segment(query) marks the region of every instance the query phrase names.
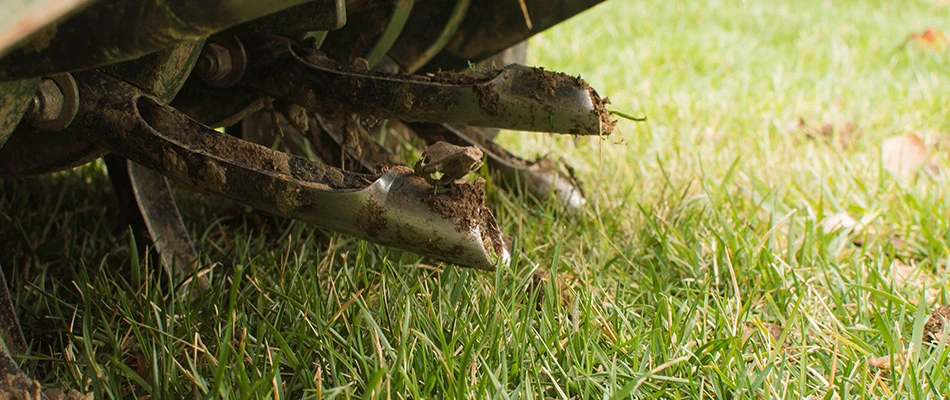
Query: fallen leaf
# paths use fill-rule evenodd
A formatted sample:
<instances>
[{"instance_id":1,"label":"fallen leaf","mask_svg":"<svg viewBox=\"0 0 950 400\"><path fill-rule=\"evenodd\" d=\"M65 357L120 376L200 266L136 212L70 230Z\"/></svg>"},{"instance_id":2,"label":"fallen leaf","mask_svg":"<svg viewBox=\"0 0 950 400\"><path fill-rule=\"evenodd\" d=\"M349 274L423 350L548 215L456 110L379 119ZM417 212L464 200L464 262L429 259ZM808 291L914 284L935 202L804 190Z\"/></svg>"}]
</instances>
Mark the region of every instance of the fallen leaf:
<instances>
[{"instance_id":1,"label":"fallen leaf","mask_svg":"<svg viewBox=\"0 0 950 400\"><path fill-rule=\"evenodd\" d=\"M946 47L948 43L947 39L943 32L935 28L929 27L922 32L910 34L904 41L904 46L911 45L924 49L942 49Z\"/></svg>"},{"instance_id":2,"label":"fallen leaf","mask_svg":"<svg viewBox=\"0 0 950 400\"><path fill-rule=\"evenodd\" d=\"M868 364L871 366L883 369L891 369L893 365L892 365L891 361L892 359L897 362L900 363L909 352L909 349L905 349L898 353L891 355L887 355L868 359Z\"/></svg>"},{"instance_id":3,"label":"fallen leaf","mask_svg":"<svg viewBox=\"0 0 950 400\"><path fill-rule=\"evenodd\" d=\"M793 121L786 126L786 131L803 134L810 139L829 141L833 141L843 148L849 147L853 142L857 127L855 123L851 121L840 123L825 122L818 125L813 125L807 124L803 118L799 117L797 120Z\"/></svg>"},{"instance_id":4,"label":"fallen leaf","mask_svg":"<svg viewBox=\"0 0 950 400\"><path fill-rule=\"evenodd\" d=\"M871 366L884 369L891 369L891 356L882 356L880 357L872 358L868 360L868 364Z\"/></svg>"},{"instance_id":5,"label":"fallen leaf","mask_svg":"<svg viewBox=\"0 0 950 400\"><path fill-rule=\"evenodd\" d=\"M892 137L885 140L882 145L882 162L885 169L891 173L905 179L913 179L921 168L925 166L930 170L936 173L936 165L930 161L929 154L926 146L920 137L913 133L906 134Z\"/></svg>"},{"instance_id":6,"label":"fallen leaf","mask_svg":"<svg viewBox=\"0 0 950 400\"><path fill-rule=\"evenodd\" d=\"M841 231L849 232L857 228L858 222L847 213L845 212L839 212L837 213L826 217L819 222L819 224L825 234L829 234L834 232Z\"/></svg>"},{"instance_id":7,"label":"fallen leaf","mask_svg":"<svg viewBox=\"0 0 950 400\"><path fill-rule=\"evenodd\" d=\"M906 283L914 274L916 269L912 266L905 263L899 259L895 258L891 264L891 275L895 283L902 284Z\"/></svg>"}]
</instances>

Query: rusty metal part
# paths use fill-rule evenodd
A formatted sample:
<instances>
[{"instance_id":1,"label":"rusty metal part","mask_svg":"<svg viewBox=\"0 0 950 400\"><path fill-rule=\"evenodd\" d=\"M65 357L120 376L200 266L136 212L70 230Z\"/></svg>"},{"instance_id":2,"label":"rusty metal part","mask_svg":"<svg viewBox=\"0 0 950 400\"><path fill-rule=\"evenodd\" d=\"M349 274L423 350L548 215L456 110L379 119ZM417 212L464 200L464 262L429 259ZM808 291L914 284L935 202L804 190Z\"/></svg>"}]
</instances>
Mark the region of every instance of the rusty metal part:
<instances>
[{"instance_id":1,"label":"rusty metal part","mask_svg":"<svg viewBox=\"0 0 950 400\"><path fill-rule=\"evenodd\" d=\"M171 190L164 176L138 164L117 156L110 155L105 157L110 179L116 192L122 212L139 239L145 239L152 244L162 263L167 268L176 270L180 277L191 278L198 258L197 253L192 245L187 229L183 223ZM202 276L197 279L198 288L203 291L208 285L207 279Z\"/></svg>"},{"instance_id":2,"label":"rusty metal part","mask_svg":"<svg viewBox=\"0 0 950 400\"><path fill-rule=\"evenodd\" d=\"M149 245L157 254L158 258L169 271L174 270L190 282L196 282L198 292L207 288L208 282L204 276L198 277L196 281L191 280L197 260L197 256L179 212L170 188L163 176L140 165L115 155L106 155L104 159L123 214L136 236L136 242L143 246ZM109 74L116 76L167 103L175 97L196 64L205 40L187 43L135 60L109 67Z\"/></svg>"},{"instance_id":3,"label":"rusty metal part","mask_svg":"<svg viewBox=\"0 0 950 400\"><path fill-rule=\"evenodd\" d=\"M36 92L23 119L42 132L55 132L66 128L75 116L78 110L79 102L76 84L71 75L67 73L41 79Z\"/></svg>"},{"instance_id":4,"label":"rusty metal part","mask_svg":"<svg viewBox=\"0 0 950 400\"><path fill-rule=\"evenodd\" d=\"M0 82L0 149L3 148L7 140L19 124L30 105L38 85L39 79L24 80L7 82Z\"/></svg>"},{"instance_id":5,"label":"rusty metal part","mask_svg":"<svg viewBox=\"0 0 950 400\"><path fill-rule=\"evenodd\" d=\"M555 163L546 157L540 158L532 162L516 156L482 135L478 128L446 125L448 124L411 124L410 129L431 144L441 141L452 143L459 146L475 146L485 152L489 169L500 174L503 183L508 187L522 189L540 201L546 201L552 196L568 209L576 211L582 209L586 202L580 183L569 173L560 172Z\"/></svg>"},{"instance_id":6,"label":"rusty metal part","mask_svg":"<svg viewBox=\"0 0 950 400\"><path fill-rule=\"evenodd\" d=\"M183 43L161 51L130 61L100 68L105 72L120 78L159 98L164 102L171 101L181 89L196 63L206 40L202 39L193 42Z\"/></svg>"},{"instance_id":7,"label":"rusty metal part","mask_svg":"<svg viewBox=\"0 0 950 400\"><path fill-rule=\"evenodd\" d=\"M433 187L407 170L393 169L378 177L344 171L295 157L216 132L143 94L136 88L107 75L92 71L77 75L83 105L75 121L67 130L79 138L85 138L181 183L205 192L222 195L256 208L378 243L410 251L465 266L487 269L510 259L509 251L490 212L484 205L480 187L465 183L452 184L444 193L435 193Z\"/></svg>"},{"instance_id":8,"label":"rusty metal part","mask_svg":"<svg viewBox=\"0 0 950 400\"><path fill-rule=\"evenodd\" d=\"M607 102L579 78L518 65L510 65L499 71L493 71L483 77L449 74L426 76L385 74L368 71L355 71L341 67L317 53L297 54L291 43L272 38L252 38L243 41L248 53L248 70L241 84L318 112L340 107L379 118L396 118L413 122L436 122L535 131L597 135L610 132L613 122L604 106Z\"/></svg>"},{"instance_id":9,"label":"rusty metal part","mask_svg":"<svg viewBox=\"0 0 950 400\"><path fill-rule=\"evenodd\" d=\"M412 14L403 31L388 53L401 67L402 71L406 73L413 73L419 70L441 51L455 34L463 22L471 4L471 0L456 0L454 4L447 2L436 2L428 4ZM433 21L445 21L441 29L433 29Z\"/></svg>"},{"instance_id":10,"label":"rusty metal part","mask_svg":"<svg viewBox=\"0 0 950 400\"><path fill-rule=\"evenodd\" d=\"M28 1L4 1L3 6L3 13L0 13L0 58L15 46L38 46L51 34L49 27L54 25L56 21L70 14L74 14L93 2L89 0L32 0Z\"/></svg>"},{"instance_id":11,"label":"rusty metal part","mask_svg":"<svg viewBox=\"0 0 950 400\"><path fill-rule=\"evenodd\" d=\"M15 49L0 60L0 81L43 76L95 67L134 59L179 43L197 40L233 26L249 21L304 3L309 0L145 0L139 1L108 0L95 3L78 14L56 26L43 43Z\"/></svg>"},{"instance_id":12,"label":"rusty metal part","mask_svg":"<svg viewBox=\"0 0 950 400\"><path fill-rule=\"evenodd\" d=\"M225 33L230 35L247 34L277 34L290 35L316 31L325 31L338 29L346 25L346 0L318 0L291 7L265 17L253 20L230 29Z\"/></svg>"},{"instance_id":13,"label":"rusty metal part","mask_svg":"<svg viewBox=\"0 0 950 400\"><path fill-rule=\"evenodd\" d=\"M476 7L470 9L460 27L449 41L444 50L423 67L422 71L455 70L465 68L469 62L478 62L498 53L583 11L603 2L603 0L525 0L521 1L501 0L490 0L481 3ZM527 24L522 5L524 5L530 15L531 27Z\"/></svg>"},{"instance_id":14,"label":"rusty metal part","mask_svg":"<svg viewBox=\"0 0 950 400\"><path fill-rule=\"evenodd\" d=\"M225 36L207 42L199 58L194 71L204 83L213 88L226 88L235 85L242 77L246 69L247 59L243 46L237 38L232 36Z\"/></svg>"}]
</instances>

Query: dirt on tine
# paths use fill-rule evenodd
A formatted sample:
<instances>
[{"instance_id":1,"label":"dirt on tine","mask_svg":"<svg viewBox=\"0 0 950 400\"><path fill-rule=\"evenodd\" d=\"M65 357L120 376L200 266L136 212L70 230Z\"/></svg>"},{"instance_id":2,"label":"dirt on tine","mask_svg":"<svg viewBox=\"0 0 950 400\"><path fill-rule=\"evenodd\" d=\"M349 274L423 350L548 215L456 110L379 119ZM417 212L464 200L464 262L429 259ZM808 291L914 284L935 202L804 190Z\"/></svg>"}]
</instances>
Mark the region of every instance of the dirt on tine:
<instances>
[{"instance_id":1,"label":"dirt on tine","mask_svg":"<svg viewBox=\"0 0 950 400\"><path fill-rule=\"evenodd\" d=\"M434 211L444 217L455 221L458 232L465 232L478 223L483 217L485 191L482 186L466 182L457 181L438 191L427 196L422 200Z\"/></svg>"},{"instance_id":2,"label":"dirt on tine","mask_svg":"<svg viewBox=\"0 0 950 400\"><path fill-rule=\"evenodd\" d=\"M473 85L473 90L476 94L478 101L479 108L480 108L490 115L497 116L500 112L499 99L499 95L491 85Z\"/></svg>"},{"instance_id":3,"label":"dirt on tine","mask_svg":"<svg viewBox=\"0 0 950 400\"><path fill-rule=\"evenodd\" d=\"M565 74L546 72L543 67L531 68L532 76L537 82L541 90L553 97L556 93L556 89L558 88L563 77L571 78Z\"/></svg>"},{"instance_id":4,"label":"dirt on tine","mask_svg":"<svg viewBox=\"0 0 950 400\"><path fill-rule=\"evenodd\" d=\"M600 97L598 93L588 84L581 78L577 76L576 82L579 86L588 91L589 94L594 107L593 111L599 118L601 125L601 134L608 134L612 132L617 122L612 117L610 113L605 106L611 103L608 97Z\"/></svg>"}]
</instances>

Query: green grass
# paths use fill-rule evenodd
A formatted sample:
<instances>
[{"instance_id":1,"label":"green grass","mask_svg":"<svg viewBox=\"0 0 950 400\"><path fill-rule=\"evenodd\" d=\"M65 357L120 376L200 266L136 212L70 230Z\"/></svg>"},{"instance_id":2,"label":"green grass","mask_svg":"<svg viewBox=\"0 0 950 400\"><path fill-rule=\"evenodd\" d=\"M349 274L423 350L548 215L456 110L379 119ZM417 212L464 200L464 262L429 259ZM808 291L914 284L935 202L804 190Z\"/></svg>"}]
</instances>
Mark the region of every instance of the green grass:
<instances>
[{"instance_id":1,"label":"green grass","mask_svg":"<svg viewBox=\"0 0 950 400\"><path fill-rule=\"evenodd\" d=\"M903 183L882 169L879 149L884 138L907 132L950 132L950 57L947 52L900 49L904 37L930 26L950 32L950 6L934 1L641 2L613 0L532 40L529 62L584 77L622 113L649 117L646 122L621 121L616 134L601 139L506 133L499 140L527 157L546 150L572 164L587 187L588 209L578 216L565 215L552 206L535 207L490 185L488 193L497 218L524 258L492 274L463 269L269 217L254 229L219 200L186 194L179 200L205 267L211 270L212 289L195 301L185 301L162 270L150 269L120 229L107 181L95 165L37 180L6 182L0 200L0 253L22 322L34 344L24 367L50 387L66 386L108 397L195 398L314 398L318 397L475 398L938 398L950 396L950 349L922 345L922 326L933 306L950 304L950 204L947 172ZM860 130L846 142L813 140L784 128L799 116L810 123L855 121ZM858 234L824 233L818 224L826 216L844 211L867 224ZM539 291L525 291L531 269L527 258L555 276ZM914 267L915 276L899 280L892 268L895 259ZM868 359L895 354L893 369L870 367ZM938 165L950 166L944 147L933 152Z\"/></svg>"}]
</instances>

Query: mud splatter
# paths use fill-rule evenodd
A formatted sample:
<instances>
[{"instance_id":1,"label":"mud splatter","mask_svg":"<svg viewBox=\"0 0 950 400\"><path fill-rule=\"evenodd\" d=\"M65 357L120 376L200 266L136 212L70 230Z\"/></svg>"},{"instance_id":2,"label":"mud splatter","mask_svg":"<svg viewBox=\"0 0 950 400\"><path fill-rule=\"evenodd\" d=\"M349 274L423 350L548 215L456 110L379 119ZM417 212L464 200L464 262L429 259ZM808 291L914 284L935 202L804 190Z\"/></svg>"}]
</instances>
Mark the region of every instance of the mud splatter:
<instances>
[{"instance_id":1,"label":"mud splatter","mask_svg":"<svg viewBox=\"0 0 950 400\"><path fill-rule=\"evenodd\" d=\"M475 85L472 90L476 93L479 107L490 115L495 116L499 115L500 111L499 100L499 95L495 89L490 85Z\"/></svg>"}]
</instances>

